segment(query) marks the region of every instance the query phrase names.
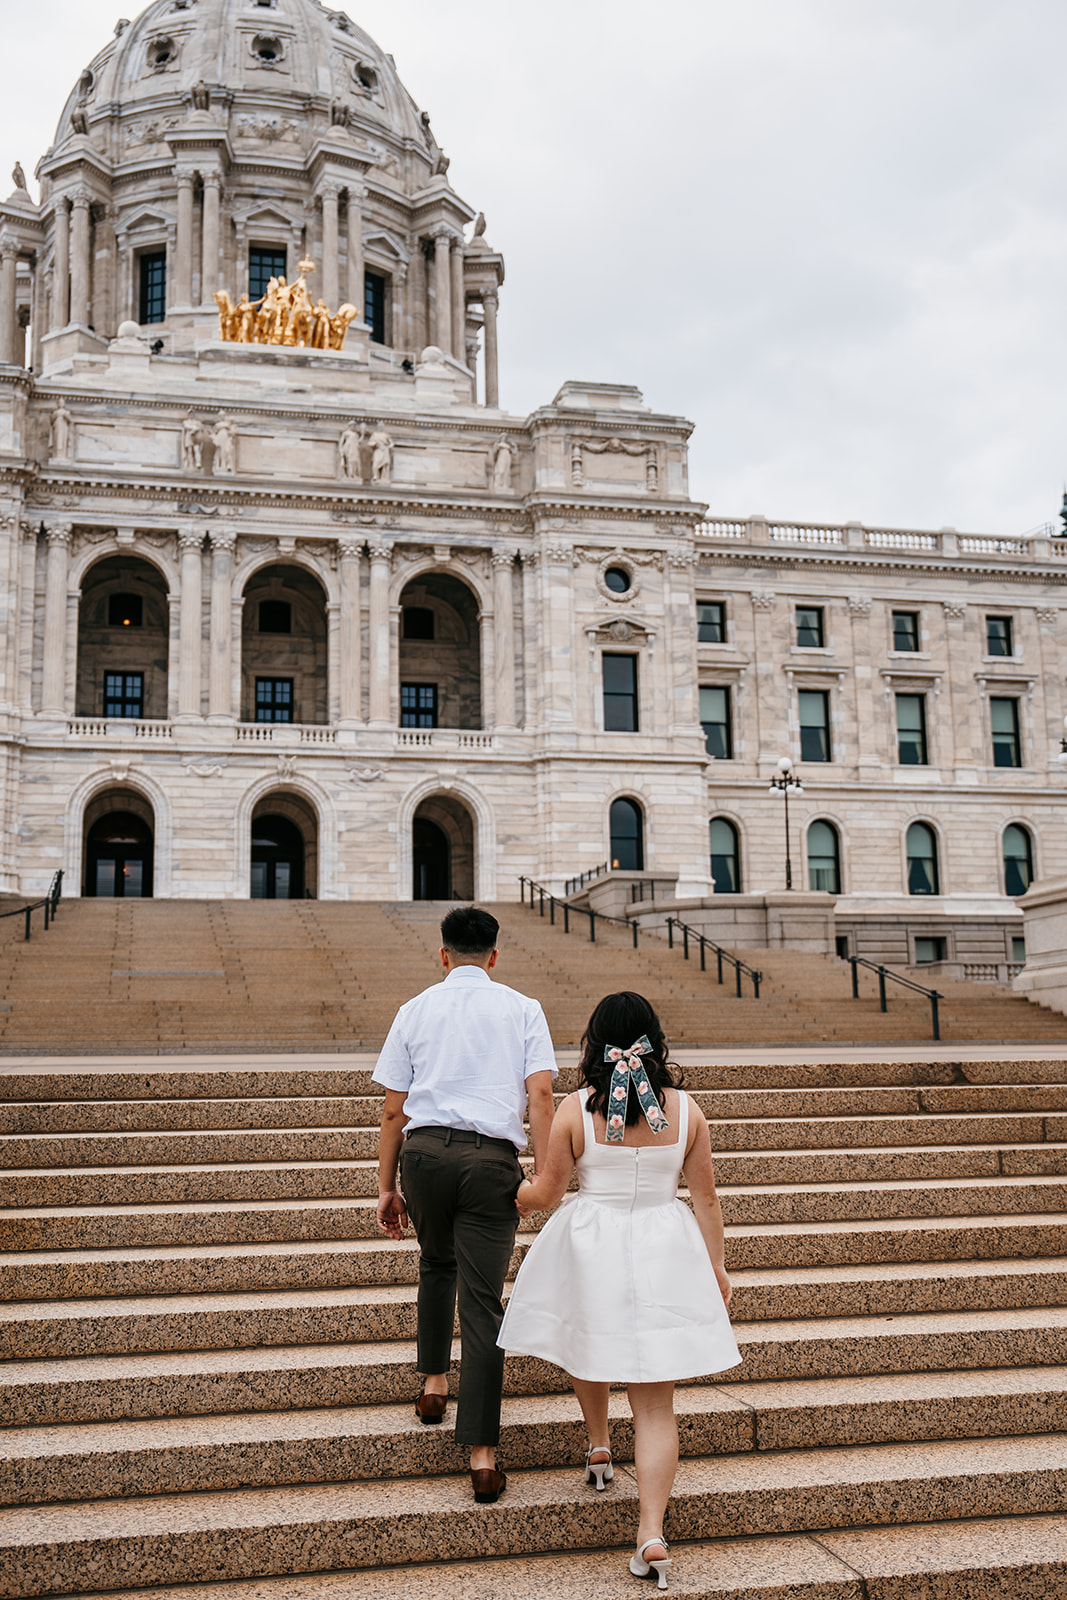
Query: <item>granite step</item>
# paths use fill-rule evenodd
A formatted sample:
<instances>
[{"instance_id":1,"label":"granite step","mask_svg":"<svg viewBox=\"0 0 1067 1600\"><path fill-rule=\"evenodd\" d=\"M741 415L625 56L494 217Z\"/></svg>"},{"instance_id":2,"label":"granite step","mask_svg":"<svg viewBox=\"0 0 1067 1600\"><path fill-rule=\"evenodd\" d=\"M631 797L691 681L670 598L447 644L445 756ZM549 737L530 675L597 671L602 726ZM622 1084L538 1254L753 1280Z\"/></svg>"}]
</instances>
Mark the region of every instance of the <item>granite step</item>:
<instances>
[{"instance_id":1,"label":"granite step","mask_svg":"<svg viewBox=\"0 0 1067 1600\"><path fill-rule=\"evenodd\" d=\"M142 1355L86 1356L53 1361L9 1361L0 1366L0 1393L8 1426L39 1427L67 1423L407 1403L418 1390L414 1343L404 1338L362 1343L165 1351ZM884 1374L1067 1365L1067 1306L896 1315L881 1319L862 1316L733 1324L744 1362L731 1376L706 1379L717 1384L875 1376ZM567 1392L569 1381L556 1367L532 1358L511 1357L505 1367L505 1393L514 1397Z\"/></svg>"},{"instance_id":2,"label":"granite step","mask_svg":"<svg viewBox=\"0 0 1067 1600\"><path fill-rule=\"evenodd\" d=\"M490 1508L472 1505L468 1476L290 1487L14 1508L0 1512L0 1597L64 1593L361 1567L376 1570L423 1559L428 1549L453 1560L541 1552L547 1543L560 1550L629 1546L636 1517L636 1485L629 1473L618 1473L611 1492L600 1496L583 1487L574 1469L518 1472L501 1501ZM668 1517L668 1536L679 1541L825 1529L851 1530L890 1523L933 1522L958 1517L961 1508L978 1518L1056 1515L1064 1512L1067 1436L1029 1436L774 1452L683 1460Z\"/></svg>"},{"instance_id":3,"label":"granite step","mask_svg":"<svg viewBox=\"0 0 1067 1600\"><path fill-rule=\"evenodd\" d=\"M0 1435L0 1505L28 1505L362 1479L440 1476L464 1471L467 1452L454 1441L452 1409L441 1428L424 1428L409 1404L276 1413L249 1413L4 1430ZM747 1452L1067 1432L1067 1367L1051 1367L788 1383L678 1386L675 1402L682 1456L732 1455ZM580 1464L587 1441L577 1402L567 1394L506 1400L499 1453L509 1472ZM613 1393L610 1403L615 1464L633 1462L633 1427L624 1393Z\"/></svg>"},{"instance_id":4,"label":"granite step","mask_svg":"<svg viewBox=\"0 0 1067 1600\"><path fill-rule=\"evenodd\" d=\"M850 1600L1051 1600L1067 1591L1067 1516L1028 1516L948 1521L736 1539L672 1542L669 1593L682 1600ZM507 1595L532 1600L634 1600L634 1581L627 1568L628 1550L615 1548L557 1554L412 1565L357 1571L306 1574L155 1589L152 1600L496 1600ZM121 1600L113 1591L98 1600Z\"/></svg>"}]
</instances>

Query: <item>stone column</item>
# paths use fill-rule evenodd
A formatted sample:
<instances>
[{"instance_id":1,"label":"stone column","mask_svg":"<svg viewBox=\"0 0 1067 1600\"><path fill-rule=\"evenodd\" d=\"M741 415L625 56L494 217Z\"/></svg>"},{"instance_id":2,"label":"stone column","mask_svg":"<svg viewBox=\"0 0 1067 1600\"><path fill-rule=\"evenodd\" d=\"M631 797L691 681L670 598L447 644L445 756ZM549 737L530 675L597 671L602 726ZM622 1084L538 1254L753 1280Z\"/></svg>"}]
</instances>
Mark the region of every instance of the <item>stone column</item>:
<instances>
[{"instance_id":1,"label":"stone column","mask_svg":"<svg viewBox=\"0 0 1067 1600\"><path fill-rule=\"evenodd\" d=\"M571 729L577 726L575 702L577 673L574 630L573 563L573 548L570 544L550 542L543 546L542 602L545 632L541 688L544 699L545 723L549 729Z\"/></svg>"},{"instance_id":2,"label":"stone column","mask_svg":"<svg viewBox=\"0 0 1067 1600\"><path fill-rule=\"evenodd\" d=\"M48 551L45 605L45 626L41 715L59 718L68 714L65 702L67 641L66 637L67 609L67 582L72 530L72 524L64 523L48 528Z\"/></svg>"},{"instance_id":3,"label":"stone column","mask_svg":"<svg viewBox=\"0 0 1067 1600\"><path fill-rule=\"evenodd\" d=\"M499 407L498 353L497 328L498 295L496 291L491 291L483 295L485 342L485 406L495 408Z\"/></svg>"},{"instance_id":4,"label":"stone column","mask_svg":"<svg viewBox=\"0 0 1067 1600\"><path fill-rule=\"evenodd\" d=\"M481 682L481 728L491 733L497 725L497 668L495 646L496 636L493 612L479 611L479 663Z\"/></svg>"},{"instance_id":5,"label":"stone column","mask_svg":"<svg viewBox=\"0 0 1067 1600\"><path fill-rule=\"evenodd\" d=\"M209 720L228 722L234 719L232 696L232 592L233 564L236 542L234 533L213 531L210 537L212 556L210 626Z\"/></svg>"},{"instance_id":6,"label":"stone column","mask_svg":"<svg viewBox=\"0 0 1067 1600\"><path fill-rule=\"evenodd\" d=\"M208 172L204 178L201 283L200 299L202 303L211 303L214 292L220 287L219 248L221 193L221 174Z\"/></svg>"},{"instance_id":7,"label":"stone column","mask_svg":"<svg viewBox=\"0 0 1067 1600\"><path fill-rule=\"evenodd\" d=\"M461 364L465 361L466 311L463 241L459 236L452 240L450 265L451 285L451 310L452 354Z\"/></svg>"},{"instance_id":8,"label":"stone column","mask_svg":"<svg viewBox=\"0 0 1067 1600\"><path fill-rule=\"evenodd\" d=\"M60 196L54 211L55 226L51 316L51 331L57 331L67 326L70 291L70 215L65 197Z\"/></svg>"},{"instance_id":9,"label":"stone column","mask_svg":"<svg viewBox=\"0 0 1067 1600\"><path fill-rule=\"evenodd\" d=\"M496 706L496 725L500 728L510 730L516 726L513 590L514 551L510 549L494 550L492 557L495 632Z\"/></svg>"},{"instance_id":10,"label":"stone column","mask_svg":"<svg viewBox=\"0 0 1067 1600\"><path fill-rule=\"evenodd\" d=\"M435 299L435 310L433 342L446 354L450 354L452 349L452 322L450 257L451 253L451 234L441 231L435 237L434 277Z\"/></svg>"},{"instance_id":11,"label":"stone column","mask_svg":"<svg viewBox=\"0 0 1067 1600\"><path fill-rule=\"evenodd\" d=\"M362 726L361 641L361 608L360 597L362 541L343 539L339 541L340 569L340 598L339 717L342 727Z\"/></svg>"},{"instance_id":12,"label":"stone column","mask_svg":"<svg viewBox=\"0 0 1067 1600\"><path fill-rule=\"evenodd\" d=\"M202 555L203 535L196 529L179 534L180 582L178 720L197 720L201 714L200 690L202 639Z\"/></svg>"},{"instance_id":13,"label":"stone column","mask_svg":"<svg viewBox=\"0 0 1067 1600\"><path fill-rule=\"evenodd\" d=\"M322 297L332 312L336 311L339 303L339 239L338 216L339 186L335 183L326 183L321 187L320 194L322 210Z\"/></svg>"},{"instance_id":14,"label":"stone column","mask_svg":"<svg viewBox=\"0 0 1067 1600\"><path fill-rule=\"evenodd\" d=\"M177 188L177 220L174 281L174 307L188 308L192 300L193 235L193 186L194 174L192 169L180 168L176 170Z\"/></svg>"},{"instance_id":15,"label":"stone column","mask_svg":"<svg viewBox=\"0 0 1067 1600\"><path fill-rule=\"evenodd\" d=\"M70 243L70 322L87 326L89 319L90 269L90 212L91 198L87 191L78 191L73 198Z\"/></svg>"},{"instance_id":16,"label":"stone column","mask_svg":"<svg viewBox=\"0 0 1067 1600\"><path fill-rule=\"evenodd\" d=\"M18 252L18 242L12 234L6 233L0 235L0 363L12 363L16 362L18 335L16 293L16 276Z\"/></svg>"},{"instance_id":17,"label":"stone column","mask_svg":"<svg viewBox=\"0 0 1067 1600\"><path fill-rule=\"evenodd\" d=\"M429 342L427 314L428 309L427 262L422 239L417 237L408 274L409 298L409 324L411 345L418 357Z\"/></svg>"},{"instance_id":18,"label":"stone column","mask_svg":"<svg viewBox=\"0 0 1067 1600\"><path fill-rule=\"evenodd\" d=\"M359 321L363 321L365 304L362 205L362 191L350 187L348 193L348 215L347 222L348 244L348 276L347 301L358 308ZM335 308L334 304L328 301L332 312Z\"/></svg>"},{"instance_id":19,"label":"stone column","mask_svg":"<svg viewBox=\"0 0 1067 1600\"><path fill-rule=\"evenodd\" d=\"M370 727L385 728L391 726L391 661L390 638L389 582L393 547L387 543L370 545L371 574L370 589L370 678L369 695Z\"/></svg>"}]
</instances>

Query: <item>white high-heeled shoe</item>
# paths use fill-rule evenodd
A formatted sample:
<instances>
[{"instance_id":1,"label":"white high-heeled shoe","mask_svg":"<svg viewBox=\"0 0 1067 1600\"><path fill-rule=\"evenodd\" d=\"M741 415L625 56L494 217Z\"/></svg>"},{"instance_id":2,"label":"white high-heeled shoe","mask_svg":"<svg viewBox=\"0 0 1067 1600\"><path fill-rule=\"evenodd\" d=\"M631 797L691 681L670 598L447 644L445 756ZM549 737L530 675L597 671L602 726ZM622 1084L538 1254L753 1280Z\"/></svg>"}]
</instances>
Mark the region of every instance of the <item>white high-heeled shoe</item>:
<instances>
[{"instance_id":1,"label":"white high-heeled shoe","mask_svg":"<svg viewBox=\"0 0 1067 1600\"><path fill-rule=\"evenodd\" d=\"M595 1482L597 1491L603 1492L606 1483L613 1481L614 1471L611 1462L611 1452L609 1446L591 1446L586 1453L586 1464L585 1483ZM590 1458L595 1453L604 1453L606 1452L609 1459L605 1462L592 1462Z\"/></svg>"},{"instance_id":2,"label":"white high-heeled shoe","mask_svg":"<svg viewBox=\"0 0 1067 1600\"><path fill-rule=\"evenodd\" d=\"M658 1580L658 1588L664 1591L667 1587L667 1571L672 1563L670 1558L648 1561L643 1560L645 1550L654 1545L661 1545L666 1551L669 1547L662 1537L646 1540L630 1560L629 1567L631 1574L641 1578L647 1578L655 1575Z\"/></svg>"}]
</instances>

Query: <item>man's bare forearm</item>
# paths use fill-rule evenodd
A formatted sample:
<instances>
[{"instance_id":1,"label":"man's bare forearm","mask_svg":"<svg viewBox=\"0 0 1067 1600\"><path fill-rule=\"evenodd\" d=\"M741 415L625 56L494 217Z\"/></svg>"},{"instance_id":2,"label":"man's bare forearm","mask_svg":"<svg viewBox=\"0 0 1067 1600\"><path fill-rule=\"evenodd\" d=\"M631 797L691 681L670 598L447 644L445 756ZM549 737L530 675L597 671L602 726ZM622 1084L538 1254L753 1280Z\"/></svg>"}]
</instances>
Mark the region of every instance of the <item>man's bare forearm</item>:
<instances>
[{"instance_id":1,"label":"man's bare forearm","mask_svg":"<svg viewBox=\"0 0 1067 1600\"><path fill-rule=\"evenodd\" d=\"M535 1172L540 1173L546 1161L555 1108L550 1076L547 1072L542 1075L537 1073L528 1083L528 1094L529 1098L528 1115L534 1158Z\"/></svg>"}]
</instances>

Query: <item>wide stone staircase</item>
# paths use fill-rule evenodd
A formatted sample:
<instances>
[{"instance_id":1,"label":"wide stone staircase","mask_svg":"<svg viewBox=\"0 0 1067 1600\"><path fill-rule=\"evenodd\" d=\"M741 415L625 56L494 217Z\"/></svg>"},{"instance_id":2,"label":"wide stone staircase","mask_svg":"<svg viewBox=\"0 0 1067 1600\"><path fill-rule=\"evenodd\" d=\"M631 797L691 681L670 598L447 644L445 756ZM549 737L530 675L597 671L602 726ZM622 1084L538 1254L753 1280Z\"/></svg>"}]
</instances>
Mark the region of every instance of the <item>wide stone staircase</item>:
<instances>
[{"instance_id":1,"label":"wide stone staircase","mask_svg":"<svg viewBox=\"0 0 1067 1600\"><path fill-rule=\"evenodd\" d=\"M425 1430L412 1415L415 1245L382 1239L373 1225L377 1101L366 1056L295 1062L276 1055L163 1062L133 1055L112 1060L8 1061L0 1067L0 1241L6 1303L0 1310L0 1596L114 1594L147 1588L217 1600L408 1600L421 1595L615 1600L638 1592L624 1565L637 1513L625 1397L613 1397L617 1479L602 1496L581 1483L582 1424L562 1373L536 1360L508 1360L502 1456L512 1478L499 1505L476 1507L450 1425ZM682 1459L667 1529L675 1548L670 1590L686 1600L974 1600L1067 1595L1067 1062L1017 1050L994 1062L903 1050L879 1062L790 1063L771 1052L752 1064L691 1066L687 1079L712 1124L743 1366L678 1388Z\"/></svg>"},{"instance_id":2,"label":"wide stone staircase","mask_svg":"<svg viewBox=\"0 0 1067 1600\"><path fill-rule=\"evenodd\" d=\"M378 1048L398 1005L440 976L438 923L445 907L429 903L69 900L51 929L23 942L21 917L0 921L0 1053L276 1049L291 1052ZM676 948L647 932L633 951L629 931L600 921L592 944L585 919L574 917L570 934L522 904L494 906L501 925L500 980L542 997L557 1044L578 1042L595 999L616 988L638 988L657 1006L676 1045L920 1041L931 1038L930 1006L923 997L889 984L889 1012L879 1013L875 975L863 973L861 999L851 1000L850 968L836 959L782 950L739 951L765 977L757 1001L746 979L743 998ZM956 1041L1059 1042L1067 1040L1067 1022L996 985L940 981L942 1037Z\"/></svg>"}]
</instances>

